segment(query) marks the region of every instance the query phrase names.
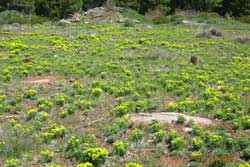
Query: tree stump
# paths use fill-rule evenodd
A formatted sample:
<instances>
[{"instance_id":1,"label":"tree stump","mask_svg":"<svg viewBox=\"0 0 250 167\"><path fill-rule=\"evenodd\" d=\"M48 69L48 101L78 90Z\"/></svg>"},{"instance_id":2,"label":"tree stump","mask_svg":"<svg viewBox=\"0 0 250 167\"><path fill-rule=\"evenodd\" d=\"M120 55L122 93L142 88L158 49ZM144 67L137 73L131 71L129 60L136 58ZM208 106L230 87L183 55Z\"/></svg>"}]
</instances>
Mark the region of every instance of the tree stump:
<instances>
[{"instance_id":1,"label":"tree stump","mask_svg":"<svg viewBox=\"0 0 250 167\"><path fill-rule=\"evenodd\" d=\"M199 57L197 56L191 56L191 62L195 65L199 63Z\"/></svg>"}]
</instances>

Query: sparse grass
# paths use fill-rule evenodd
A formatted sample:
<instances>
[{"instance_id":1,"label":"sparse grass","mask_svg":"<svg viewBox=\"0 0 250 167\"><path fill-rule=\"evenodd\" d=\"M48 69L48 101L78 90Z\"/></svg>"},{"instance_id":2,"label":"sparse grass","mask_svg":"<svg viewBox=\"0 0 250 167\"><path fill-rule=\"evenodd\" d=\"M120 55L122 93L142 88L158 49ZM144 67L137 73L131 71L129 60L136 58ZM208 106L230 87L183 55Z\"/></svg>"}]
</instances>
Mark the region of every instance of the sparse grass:
<instances>
[{"instance_id":1,"label":"sparse grass","mask_svg":"<svg viewBox=\"0 0 250 167\"><path fill-rule=\"evenodd\" d=\"M81 23L61 26L57 24L42 24L27 26L20 26L22 30L16 29L1 29L0 36L0 166L29 166L33 164L40 166L57 164L63 166L111 166L118 167L130 166L159 167L163 164L184 164L189 167L198 163L189 161L196 156L205 157L223 155L241 155L233 157L233 162L227 162L225 166L238 166L246 163L249 158L250 141L248 132L250 128L249 119L249 110L250 46L249 39L245 34L250 32L246 24L220 18L207 18L215 21L214 26L209 24L205 30L212 38L196 38L197 28L181 25L175 25L173 20L171 24L153 25L141 15L136 15L130 11L125 11L124 15L130 15L128 19L141 21L134 26L126 27L121 24L102 23L88 24ZM202 116L210 119L215 123L209 127L196 125L180 116L175 124L165 124L155 121L151 123L132 123L128 114L157 112L168 111ZM198 56L200 60L195 66L189 61L192 56ZM231 39L235 31L243 39ZM202 162L202 166L214 165L214 162ZM192 128L187 133L186 128Z\"/></svg>"}]
</instances>

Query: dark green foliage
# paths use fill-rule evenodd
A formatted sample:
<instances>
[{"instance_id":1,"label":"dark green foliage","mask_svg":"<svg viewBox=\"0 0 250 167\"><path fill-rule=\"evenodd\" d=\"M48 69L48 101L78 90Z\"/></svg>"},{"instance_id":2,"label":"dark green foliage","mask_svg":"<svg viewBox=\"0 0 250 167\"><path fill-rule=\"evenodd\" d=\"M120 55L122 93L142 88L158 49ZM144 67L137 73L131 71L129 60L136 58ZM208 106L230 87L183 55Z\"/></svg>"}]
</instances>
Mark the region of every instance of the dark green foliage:
<instances>
[{"instance_id":1,"label":"dark green foliage","mask_svg":"<svg viewBox=\"0 0 250 167\"><path fill-rule=\"evenodd\" d=\"M36 10L35 8L35 10L38 15L47 16L47 17L56 18L60 18L67 17L68 15L81 10L83 5L83 4L82 0L70 0L72 1L64 0L49 0L51 1L43 0L37 0L35 3Z\"/></svg>"},{"instance_id":2,"label":"dark green foliage","mask_svg":"<svg viewBox=\"0 0 250 167\"><path fill-rule=\"evenodd\" d=\"M246 16L243 16L238 18L237 20L241 22L250 24L250 15Z\"/></svg>"},{"instance_id":3,"label":"dark green foliage","mask_svg":"<svg viewBox=\"0 0 250 167\"><path fill-rule=\"evenodd\" d=\"M17 0L19 1L13 0L1 0L0 5L0 12L2 7L2 9L16 10L27 13L33 13L34 11L34 6L35 0Z\"/></svg>"}]
</instances>

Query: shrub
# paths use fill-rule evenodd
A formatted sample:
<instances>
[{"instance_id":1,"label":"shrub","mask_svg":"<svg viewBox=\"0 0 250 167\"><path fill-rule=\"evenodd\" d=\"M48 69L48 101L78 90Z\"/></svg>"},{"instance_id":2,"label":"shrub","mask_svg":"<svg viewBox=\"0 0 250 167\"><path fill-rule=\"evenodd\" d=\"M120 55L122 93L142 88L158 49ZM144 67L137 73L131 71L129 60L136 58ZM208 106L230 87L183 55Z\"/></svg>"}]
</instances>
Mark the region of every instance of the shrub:
<instances>
[{"instance_id":1,"label":"shrub","mask_svg":"<svg viewBox=\"0 0 250 167\"><path fill-rule=\"evenodd\" d=\"M139 164L134 162L129 162L129 163L124 166L126 167L143 167Z\"/></svg>"},{"instance_id":2,"label":"shrub","mask_svg":"<svg viewBox=\"0 0 250 167\"><path fill-rule=\"evenodd\" d=\"M246 147L242 152L242 154L241 158L245 160L245 161L249 161L250 159L250 145L247 149Z\"/></svg>"},{"instance_id":3,"label":"shrub","mask_svg":"<svg viewBox=\"0 0 250 167\"><path fill-rule=\"evenodd\" d=\"M196 150L200 149L203 145L204 144L203 140L199 137L194 137L192 140L192 147Z\"/></svg>"},{"instance_id":4,"label":"shrub","mask_svg":"<svg viewBox=\"0 0 250 167\"><path fill-rule=\"evenodd\" d=\"M209 32L212 34L210 35L216 36L220 36L218 37L222 36L222 32L217 29L213 27L212 26L209 30Z\"/></svg>"},{"instance_id":5,"label":"shrub","mask_svg":"<svg viewBox=\"0 0 250 167\"><path fill-rule=\"evenodd\" d=\"M153 23L156 24L167 24L171 22L170 18L166 16L162 16L158 17L154 19L153 18Z\"/></svg>"},{"instance_id":6,"label":"shrub","mask_svg":"<svg viewBox=\"0 0 250 167\"><path fill-rule=\"evenodd\" d=\"M48 113L47 113L43 111L41 113L40 111L38 118L36 118L40 121L44 121L47 120L49 116Z\"/></svg>"},{"instance_id":7,"label":"shrub","mask_svg":"<svg viewBox=\"0 0 250 167\"><path fill-rule=\"evenodd\" d=\"M237 18L237 20L241 22L250 24L250 16L244 16Z\"/></svg>"},{"instance_id":8,"label":"shrub","mask_svg":"<svg viewBox=\"0 0 250 167\"><path fill-rule=\"evenodd\" d=\"M27 120L31 120L33 118L37 115L37 109L31 109L27 111Z\"/></svg>"},{"instance_id":9,"label":"shrub","mask_svg":"<svg viewBox=\"0 0 250 167\"><path fill-rule=\"evenodd\" d=\"M66 157L71 158L75 157L79 157L80 148L81 142L80 138L73 136L71 137L67 140L66 146L65 144L64 149L66 156Z\"/></svg>"},{"instance_id":10,"label":"shrub","mask_svg":"<svg viewBox=\"0 0 250 167\"><path fill-rule=\"evenodd\" d=\"M211 12L202 12L195 16L195 18L199 20L204 20L216 18L219 18L221 16L219 14Z\"/></svg>"},{"instance_id":11,"label":"shrub","mask_svg":"<svg viewBox=\"0 0 250 167\"><path fill-rule=\"evenodd\" d=\"M128 147L128 143L121 141L115 141L117 142L113 143L113 151L115 155L121 156L125 155L125 154L127 151Z\"/></svg>"},{"instance_id":12,"label":"shrub","mask_svg":"<svg viewBox=\"0 0 250 167\"><path fill-rule=\"evenodd\" d=\"M129 113L131 105L129 102L127 102L120 104L120 105L115 107L115 108L112 109L113 113L117 116L121 116L120 117L125 115Z\"/></svg>"},{"instance_id":13,"label":"shrub","mask_svg":"<svg viewBox=\"0 0 250 167\"><path fill-rule=\"evenodd\" d=\"M20 160L19 159L11 158L12 159L8 159L5 161L6 167L19 167L20 163Z\"/></svg>"},{"instance_id":14,"label":"shrub","mask_svg":"<svg viewBox=\"0 0 250 167\"><path fill-rule=\"evenodd\" d=\"M186 120L184 116L182 115L178 115L177 122L177 124L184 124Z\"/></svg>"},{"instance_id":15,"label":"shrub","mask_svg":"<svg viewBox=\"0 0 250 167\"><path fill-rule=\"evenodd\" d=\"M135 25L135 23L131 20L130 19L126 19L124 22L124 26L127 27L134 27Z\"/></svg>"},{"instance_id":16,"label":"shrub","mask_svg":"<svg viewBox=\"0 0 250 167\"><path fill-rule=\"evenodd\" d=\"M44 150L40 152L40 156L41 156L43 162L47 163L52 161L55 155L54 152L48 150Z\"/></svg>"},{"instance_id":17,"label":"shrub","mask_svg":"<svg viewBox=\"0 0 250 167\"><path fill-rule=\"evenodd\" d=\"M42 23L48 21L48 19L44 17L37 16L31 15L33 16L23 14L13 10L7 10L5 11L0 13L0 23L5 24L11 24L15 23L24 24L29 24Z\"/></svg>"},{"instance_id":18,"label":"shrub","mask_svg":"<svg viewBox=\"0 0 250 167\"><path fill-rule=\"evenodd\" d=\"M83 1L81 0L69 0L71 1L65 0L49 0L51 1L43 0L37 0L35 3L35 8L36 14L53 18L61 18L65 17L69 14L80 11L81 10L83 5Z\"/></svg>"},{"instance_id":19,"label":"shrub","mask_svg":"<svg viewBox=\"0 0 250 167\"><path fill-rule=\"evenodd\" d=\"M45 143L46 141L46 143L52 140L52 139L56 139L64 137L66 133L66 128L63 126L57 126L56 124L52 124L47 132L43 133L43 138Z\"/></svg>"},{"instance_id":20,"label":"shrub","mask_svg":"<svg viewBox=\"0 0 250 167\"><path fill-rule=\"evenodd\" d=\"M104 164L107 158L108 158L108 154L109 154L107 150L104 148L87 148L87 149L83 151L80 159L81 162L88 162L92 163L95 167L99 167L103 164Z\"/></svg>"},{"instance_id":21,"label":"shrub","mask_svg":"<svg viewBox=\"0 0 250 167\"><path fill-rule=\"evenodd\" d=\"M64 106L62 105L64 104L66 100L66 96L64 95L60 95L56 97L55 100L56 104L60 106Z\"/></svg>"},{"instance_id":22,"label":"shrub","mask_svg":"<svg viewBox=\"0 0 250 167\"><path fill-rule=\"evenodd\" d=\"M25 97L32 99L34 99L36 97L37 93L38 92L34 89L28 89L25 93Z\"/></svg>"},{"instance_id":23,"label":"shrub","mask_svg":"<svg viewBox=\"0 0 250 167\"><path fill-rule=\"evenodd\" d=\"M150 123L149 127L150 131L154 133L159 131L163 128L162 127L159 121L155 120L154 120Z\"/></svg>"},{"instance_id":24,"label":"shrub","mask_svg":"<svg viewBox=\"0 0 250 167\"><path fill-rule=\"evenodd\" d=\"M86 162L87 163L82 163L77 165L76 167L94 167L92 163Z\"/></svg>"},{"instance_id":25,"label":"shrub","mask_svg":"<svg viewBox=\"0 0 250 167\"><path fill-rule=\"evenodd\" d=\"M134 131L133 129L131 136L131 140L134 142L138 142L142 140L144 136L144 134L141 130L137 129L135 129Z\"/></svg>"},{"instance_id":26,"label":"shrub","mask_svg":"<svg viewBox=\"0 0 250 167\"><path fill-rule=\"evenodd\" d=\"M250 163L246 163L244 164L240 164L239 167L250 167Z\"/></svg>"},{"instance_id":27,"label":"shrub","mask_svg":"<svg viewBox=\"0 0 250 167\"><path fill-rule=\"evenodd\" d=\"M0 140L0 153L2 153L5 149L5 142Z\"/></svg>"},{"instance_id":28,"label":"shrub","mask_svg":"<svg viewBox=\"0 0 250 167\"><path fill-rule=\"evenodd\" d=\"M165 141L166 137L166 132L164 130L160 130L154 133L154 141L155 143L159 143Z\"/></svg>"},{"instance_id":29,"label":"shrub","mask_svg":"<svg viewBox=\"0 0 250 167\"><path fill-rule=\"evenodd\" d=\"M181 150L179 149L183 148L184 144L184 139L180 137L178 137L174 138L172 141L171 139L171 143L169 144L171 144L171 148L174 150Z\"/></svg>"},{"instance_id":30,"label":"shrub","mask_svg":"<svg viewBox=\"0 0 250 167\"><path fill-rule=\"evenodd\" d=\"M38 104L37 105L40 111L49 111L53 106L53 102L49 99L41 98L39 99L38 100Z\"/></svg>"},{"instance_id":31,"label":"shrub","mask_svg":"<svg viewBox=\"0 0 250 167\"><path fill-rule=\"evenodd\" d=\"M92 95L95 97L99 97L103 91L101 88L93 88L91 91Z\"/></svg>"}]
</instances>

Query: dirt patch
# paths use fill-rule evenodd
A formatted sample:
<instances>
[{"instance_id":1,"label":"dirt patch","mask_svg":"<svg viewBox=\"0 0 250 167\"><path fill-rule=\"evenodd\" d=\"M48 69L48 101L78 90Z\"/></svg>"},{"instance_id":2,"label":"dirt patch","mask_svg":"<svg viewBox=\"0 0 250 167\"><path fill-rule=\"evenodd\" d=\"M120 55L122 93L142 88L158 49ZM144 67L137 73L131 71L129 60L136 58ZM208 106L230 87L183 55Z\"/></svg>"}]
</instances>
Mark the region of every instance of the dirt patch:
<instances>
[{"instance_id":1,"label":"dirt patch","mask_svg":"<svg viewBox=\"0 0 250 167\"><path fill-rule=\"evenodd\" d=\"M38 85L42 85L48 88L51 87L55 86L58 82L65 81L64 77L60 75L44 75L40 76L31 76L27 78L23 81L22 82L22 83L27 84Z\"/></svg>"},{"instance_id":2,"label":"dirt patch","mask_svg":"<svg viewBox=\"0 0 250 167\"><path fill-rule=\"evenodd\" d=\"M164 165L168 165L166 166L170 167L185 166L188 162L188 160L183 157L170 157L162 156L159 160L159 164L163 166Z\"/></svg>"},{"instance_id":3,"label":"dirt patch","mask_svg":"<svg viewBox=\"0 0 250 167\"><path fill-rule=\"evenodd\" d=\"M191 116L184 114L177 113L171 112L162 112L160 113L145 113L133 114L129 115L129 117L132 121L139 122L149 123L154 120L156 120L162 123L172 123L177 121L179 116L181 115L185 118L187 122L191 120L195 121L193 122L200 125L210 125L213 123L210 119L199 117Z\"/></svg>"}]
</instances>

